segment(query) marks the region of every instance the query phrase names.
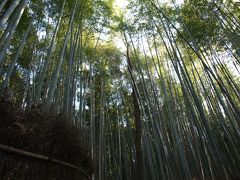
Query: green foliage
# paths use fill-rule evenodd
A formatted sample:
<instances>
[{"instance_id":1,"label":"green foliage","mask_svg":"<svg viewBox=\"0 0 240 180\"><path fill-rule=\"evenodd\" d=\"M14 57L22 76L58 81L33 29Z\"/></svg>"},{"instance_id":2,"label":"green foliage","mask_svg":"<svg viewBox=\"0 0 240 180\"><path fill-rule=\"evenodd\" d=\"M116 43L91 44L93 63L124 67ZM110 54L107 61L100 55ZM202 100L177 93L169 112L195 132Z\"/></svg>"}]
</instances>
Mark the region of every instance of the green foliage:
<instances>
[{"instance_id":1,"label":"green foliage","mask_svg":"<svg viewBox=\"0 0 240 180\"><path fill-rule=\"evenodd\" d=\"M215 6L213 2L210 2L206 0L197 1L191 0L190 1L186 1L180 10L180 16L185 24L181 24L181 28L183 33L187 40L188 39L190 38L185 28L187 27L191 35L197 42L199 44L206 46L209 44L216 43L218 39L217 35L220 33L218 22L215 17L213 13Z\"/></svg>"},{"instance_id":2,"label":"green foliage","mask_svg":"<svg viewBox=\"0 0 240 180\"><path fill-rule=\"evenodd\" d=\"M162 3L160 1L130 0L125 12L115 12L113 0L94 1L86 0L77 1L73 0L67 0L55 39L54 33L63 3L61 0L30 1L13 36L10 47L6 52L7 56L2 66L0 82L4 81L10 65L18 50L23 37L33 17L33 24L24 47L21 51L14 68L9 84L14 93L13 100L26 109L30 109L32 104L37 103L44 109L46 103L52 107L46 113L65 114L75 125L88 129L88 139L83 140L91 142L91 156L97 160L95 179L136 179L136 158L137 150L135 144L137 128L135 122L140 122L142 126L142 137L141 141L144 159L144 171L148 179L227 179L239 172L239 122L239 85L239 57L237 53L239 46L239 10L233 2L228 2L201 0L187 0L181 5L176 6L170 2ZM124 39L123 46L129 46L120 50L114 39L118 37ZM135 109L136 101L139 107L140 117L136 121ZM76 11L72 24L71 20L75 3L77 2ZM49 90L53 88L53 98L48 100ZM40 90L40 97L36 98L37 90ZM37 88L43 78L43 85ZM135 100L133 90L137 95ZM49 49L52 41L53 47Z\"/></svg>"}]
</instances>

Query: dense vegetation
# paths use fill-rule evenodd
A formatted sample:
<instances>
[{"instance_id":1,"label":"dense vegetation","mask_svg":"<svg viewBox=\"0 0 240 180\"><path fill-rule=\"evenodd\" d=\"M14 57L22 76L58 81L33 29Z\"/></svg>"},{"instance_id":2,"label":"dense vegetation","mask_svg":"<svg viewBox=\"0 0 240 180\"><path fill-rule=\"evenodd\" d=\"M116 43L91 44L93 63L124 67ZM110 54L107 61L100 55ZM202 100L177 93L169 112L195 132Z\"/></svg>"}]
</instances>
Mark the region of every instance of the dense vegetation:
<instances>
[{"instance_id":1,"label":"dense vegetation","mask_svg":"<svg viewBox=\"0 0 240 180\"><path fill-rule=\"evenodd\" d=\"M96 161L92 178L101 180L110 179L124 180L131 179L143 180L174 179L231 179L240 176L240 75L240 7L238 2L231 0L187 0L183 2L172 0L167 1L153 0L129 0L123 9L119 8L114 0L1 0L0 6L0 91L3 101L9 101L27 113L37 107L42 117L61 115L72 126L84 130L84 142L89 142L92 159Z\"/></svg>"}]
</instances>

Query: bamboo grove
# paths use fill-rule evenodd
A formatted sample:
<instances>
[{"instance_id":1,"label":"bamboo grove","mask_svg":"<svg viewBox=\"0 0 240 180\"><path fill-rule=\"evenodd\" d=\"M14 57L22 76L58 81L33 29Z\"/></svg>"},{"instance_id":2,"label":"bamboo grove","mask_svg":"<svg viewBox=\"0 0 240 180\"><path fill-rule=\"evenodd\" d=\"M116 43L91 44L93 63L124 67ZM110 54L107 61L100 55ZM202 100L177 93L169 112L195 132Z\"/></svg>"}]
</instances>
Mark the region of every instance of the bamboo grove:
<instances>
[{"instance_id":1,"label":"bamboo grove","mask_svg":"<svg viewBox=\"0 0 240 180\"><path fill-rule=\"evenodd\" d=\"M240 173L240 130L240 78L239 74L240 62L240 4L231 0L187 0L182 3L172 0L162 2L158 0L131 0L125 9L116 13L115 2L111 0L98 1L94 0L31 0L1 0L0 5L0 93L6 97L11 95L14 102L27 111L34 105L38 105L43 113L63 114L77 126L86 129L88 134L84 141L91 143L91 157L96 160L96 167L91 179L114 179L118 180L137 179L155 180L162 179L231 179ZM114 41L115 36L121 40L125 47L121 50Z\"/></svg>"}]
</instances>

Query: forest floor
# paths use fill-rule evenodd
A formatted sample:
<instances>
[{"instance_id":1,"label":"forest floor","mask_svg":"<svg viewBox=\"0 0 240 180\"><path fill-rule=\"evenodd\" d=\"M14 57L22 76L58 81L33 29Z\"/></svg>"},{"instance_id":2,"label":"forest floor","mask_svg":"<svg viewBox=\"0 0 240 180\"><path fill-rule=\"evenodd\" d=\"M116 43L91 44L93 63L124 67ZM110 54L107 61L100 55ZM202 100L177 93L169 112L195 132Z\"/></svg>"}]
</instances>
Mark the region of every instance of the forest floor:
<instances>
[{"instance_id":1,"label":"forest floor","mask_svg":"<svg viewBox=\"0 0 240 180\"><path fill-rule=\"evenodd\" d=\"M82 131L85 131L75 126L62 115L47 115L41 114L40 108L36 106L32 106L31 110L27 111L22 110L13 103L9 101L4 101L3 98L0 102L0 145L8 146L29 152L45 156L69 163L82 169L90 176L93 171L92 161L90 153L90 145L84 142L82 134L89 134ZM36 179L75 179L79 179L74 172L68 173L65 167L57 168L60 166L51 164L34 159L23 157L19 154L4 153L0 148L0 179L32 179L33 176Z\"/></svg>"}]
</instances>

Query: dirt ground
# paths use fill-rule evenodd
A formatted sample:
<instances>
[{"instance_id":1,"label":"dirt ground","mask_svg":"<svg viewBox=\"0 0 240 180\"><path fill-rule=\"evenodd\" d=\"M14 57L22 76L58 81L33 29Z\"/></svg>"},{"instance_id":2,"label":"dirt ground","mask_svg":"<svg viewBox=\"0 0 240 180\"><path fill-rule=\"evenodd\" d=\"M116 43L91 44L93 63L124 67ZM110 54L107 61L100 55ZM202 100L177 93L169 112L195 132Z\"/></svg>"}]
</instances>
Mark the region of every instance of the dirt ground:
<instances>
[{"instance_id":1,"label":"dirt ground","mask_svg":"<svg viewBox=\"0 0 240 180\"><path fill-rule=\"evenodd\" d=\"M0 100L0 144L6 145L26 151L46 156L60 160L74 165L80 167L90 175L93 173L93 161L90 157L90 146L82 142L87 142L87 136L83 136L83 134L88 134L86 131L77 127L62 115L42 115L39 106L32 106L31 111L25 112L9 101ZM0 150L0 179L32 179L34 176L34 179L79 179L79 175L67 168L57 166L58 165L45 162L41 162L35 159L31 159L14 154L5 153Z\"/></svg>"}]
</instances>

